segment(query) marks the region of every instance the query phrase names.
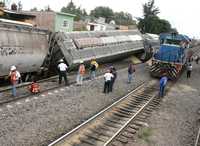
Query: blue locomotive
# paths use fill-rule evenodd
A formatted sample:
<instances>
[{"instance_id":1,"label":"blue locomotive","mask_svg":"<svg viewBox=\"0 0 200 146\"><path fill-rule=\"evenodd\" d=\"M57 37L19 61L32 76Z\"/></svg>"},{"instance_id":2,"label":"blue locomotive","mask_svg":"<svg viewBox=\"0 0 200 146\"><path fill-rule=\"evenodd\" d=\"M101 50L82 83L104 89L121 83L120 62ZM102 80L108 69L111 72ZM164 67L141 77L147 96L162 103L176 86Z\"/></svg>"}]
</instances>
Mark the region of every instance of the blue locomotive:
<instances>
[{"instance_id":1,"label":"blue locomotive","mask_svg":"<svg viewBox=\"0 0 200 146\"><path fill-rule=\"evenodd\" d=\"M190 42L190 38L185 35L178 34L174 33L170 34L161 34L160 37L160 47L158 51L154 53L152 60L152 64L150 70L151 75L157 77L161 77L163 73L166 73L169 79L173 80L177 78L180 74L186 63L187 58L188 56L187 54Z\"/></svg>"}]
</instances>

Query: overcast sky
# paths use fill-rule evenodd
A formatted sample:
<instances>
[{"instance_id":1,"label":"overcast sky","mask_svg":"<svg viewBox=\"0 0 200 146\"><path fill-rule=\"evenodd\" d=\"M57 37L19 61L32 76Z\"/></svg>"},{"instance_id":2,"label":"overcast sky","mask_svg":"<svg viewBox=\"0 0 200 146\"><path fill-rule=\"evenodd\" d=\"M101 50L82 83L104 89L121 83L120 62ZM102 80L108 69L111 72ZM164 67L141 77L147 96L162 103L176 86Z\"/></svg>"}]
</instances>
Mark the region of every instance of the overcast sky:
<instances>
[{"instance_id":1,"label":"overcast sky","mask_svg":"<svg viewBox=\"0 0 200 146\"><path fill-rule=\"evenodd\" d=\"M171 23L173 27L177 28L179 32L200 38L200 1L198 0L155 0L155 5L159 7L161 13L159 15L161 18L166 19ZM76 5L86 9L88 12L93 9L97 6L108 6L114 10L115 11L126 11L130 13L135 17L140 17L143 15L142 12L142 4L143 4L149 0L73 0L73 1ZM23 7L24 10L28 10L34 7L36 7L42 10L45 6L49 5L53 10L58 11L63 7L61 6L66 6L70 0L21 0ZM7 1L13 2L17 2L20 0L9 0Z\"/></svg>"}]
</instances>

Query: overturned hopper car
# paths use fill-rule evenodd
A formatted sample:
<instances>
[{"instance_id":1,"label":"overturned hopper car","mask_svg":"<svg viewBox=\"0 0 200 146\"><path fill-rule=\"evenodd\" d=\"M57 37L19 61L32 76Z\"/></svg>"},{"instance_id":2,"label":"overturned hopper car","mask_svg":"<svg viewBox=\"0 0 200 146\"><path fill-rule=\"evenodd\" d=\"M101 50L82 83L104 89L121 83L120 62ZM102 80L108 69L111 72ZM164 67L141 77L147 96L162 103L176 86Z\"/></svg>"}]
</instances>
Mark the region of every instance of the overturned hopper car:
<instances>
[{"instance_id":1,"label":"overturned hopper car","mask_svg":"<svg viewBox=\"0 0 200 146\"><path fill-rule=\"evenodd\" d=\"M80 61L84 61L85 63L89 62L92 58L96 58L98 62L103 62L110 61L114 59L121 58L125 57L134 53L144 51L143 37L142 36L138 30L132 30L126 31L116 30L114 31L94 31L76 32L72 32L68 33L62 32L55 33L50 40L51 40L51 46L49 54L49 64L53 65L55 63L61 58L64 58L66 62L67 62L69 66L76 66Z\"/></svg>"},{"instance_id":2,"label":"overturned hopper car","mask_svg":"<svg viewBox=\"0 0 200 146\"><path fill-rule=\"evenodd\" d=\"M0 22L0 74L0 78L3 78L7 76L9 72L10 68L10 66L15 65L20 72L25 76L39 71L42 65L48 51L48 32L45 30L37 29L30 26L14 23Z\"/></svg>"}]
</instances>

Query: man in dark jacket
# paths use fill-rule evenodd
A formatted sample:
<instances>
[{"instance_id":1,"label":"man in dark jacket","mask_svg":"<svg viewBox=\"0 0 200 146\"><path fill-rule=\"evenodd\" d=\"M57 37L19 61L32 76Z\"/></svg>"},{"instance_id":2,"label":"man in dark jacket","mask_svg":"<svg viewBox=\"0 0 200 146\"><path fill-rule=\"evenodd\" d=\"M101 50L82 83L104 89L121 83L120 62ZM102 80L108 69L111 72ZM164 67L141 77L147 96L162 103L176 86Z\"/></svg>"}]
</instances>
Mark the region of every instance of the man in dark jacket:
<instances>
[{"instance_id":1,"label":"man in dark jacket","mask_svg":"<svg viewBox=\"0 0 200 146\"><path fill-rule=\"evenodd\" d=\"M132 83L131 82L133 78L133 75L135 71L135 67L134 67L133 63L130 63L128 67L128 83Z\"/></svg>"},{"instance_id":2,"label":"man in dark jacket","mask_svg":"<svg viewBox=\"0 0 200 146\"><path fill-rule=\"evenodd\" d=\"M110 73L114 76L111 78L110 88L110 92L112 92L115 81L117 77L117 73L116 68L112 66L110 69Z\"/></svg>"}]
</instances>

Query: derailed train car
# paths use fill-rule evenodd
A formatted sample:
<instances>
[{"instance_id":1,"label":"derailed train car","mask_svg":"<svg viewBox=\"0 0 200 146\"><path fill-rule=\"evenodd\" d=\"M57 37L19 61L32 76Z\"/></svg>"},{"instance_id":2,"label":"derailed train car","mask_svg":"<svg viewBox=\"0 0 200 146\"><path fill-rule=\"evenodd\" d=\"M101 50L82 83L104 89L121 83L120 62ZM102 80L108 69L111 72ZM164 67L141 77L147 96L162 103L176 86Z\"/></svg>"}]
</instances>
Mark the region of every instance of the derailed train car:
<instances>
[{"instance_id":1,"label":"derailed train car","mask_svg":"<svg viewBox=\"0 0 200 146\"><path fill-rule=\"evenodd\" d=\"M144 46L144 48L145 52L141 58L141 59L145 61L150 59L151 58L152 58L154 52L155 52L159 49L160 45L159 35L155 34L145 33L147 34L143 34Z\"/></svg>"},{"instance_id":2,"label":"derailed train car","mask_svg":"<svg viewBox=\"0 0 200 146\"><path fill-rule=\"evenodd\" d=\"M90 32L87 31L83 32L72 32L68 33L60 32L54 34L50 40L51 40L51 46L49 54L49 64L53 65L55 63L61 58L64 58L66 62L67 62L69 66L76 66L80 61L84 61L85 63L89 62L92 58L96 58L97 61L102 62L110 61L114 59L121 58L125 57L134 53L144 51L143 37L142 36L138 30L132 30L126 31L116 30L114 31L102 31L94 32L96 31Z\"/></svg>"},{"instance_id":3,"label":"derailed train car","mask_svg":"<svg viewBox=\"0 0 200 146\"><path fill-rule=\"evenodd\" d=\"M25 25L14 23L5 21L7 22L0 22L0 74L0 78L4 78L4 77L8 76L9 70L10 70L10 66L15 65L20 72L21 72L24 77L27 75L38 72L40 70L44 60L48 51L48 32L45 30L38 29Z\"/></svg>"},{"instance_id":4,"label":"derailed train car","mask_svg":"<svg viewBox=\"0 0 200 146\"><path fill-rule=\"evenodd\" d=\"M189 51L189 46L190 40L187 36L179 34L175 34L174 33L170 34L165 34L160 36L160 38L161 44L159 49L154 55L152 61L152 65L150 69L151 76L160 77L164 74L163 73L167 74L168 78L172 80L175 80L180 74L184 67L184 66L186 63Z\"/></svg>"},{"instance_id":5,"label":"derailed train car","mask_svg":"<svg viewBox=\"0 0 200 146\"><path fill-rule=\"evenodd\" d=\"M103 31L93 32L89 31L83 32L72 32L68 33L60 32L53 33L49 38L48 32L45 30L38 29L31 26L26 26L26 24L11 24L11 22L0 22L0 38L1 36L0 45L0 79L8 76L9 71L11 65L16 65L18 69L24 77L34 74L41 71L41 69L49 70L50 66L55 69L58 62L61 58L65 59L66 63L72 68L78 65L80 61L89 62L92 58L96 58L98 62L107 62L111 61L115 59L119 59L138 52L144 52L144 36L137 30L119 31L121 30L109 31Z\"/></svg>"}]
</instances>

